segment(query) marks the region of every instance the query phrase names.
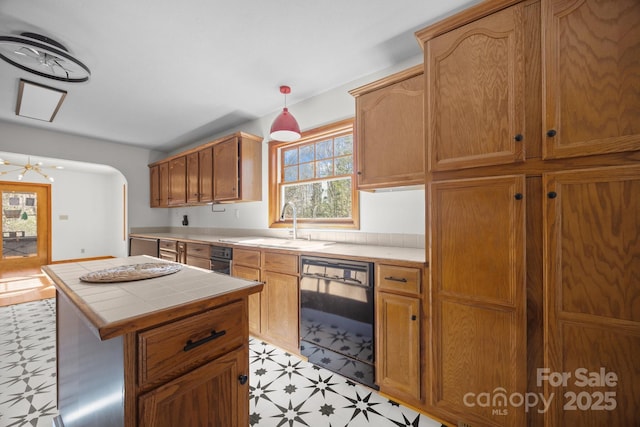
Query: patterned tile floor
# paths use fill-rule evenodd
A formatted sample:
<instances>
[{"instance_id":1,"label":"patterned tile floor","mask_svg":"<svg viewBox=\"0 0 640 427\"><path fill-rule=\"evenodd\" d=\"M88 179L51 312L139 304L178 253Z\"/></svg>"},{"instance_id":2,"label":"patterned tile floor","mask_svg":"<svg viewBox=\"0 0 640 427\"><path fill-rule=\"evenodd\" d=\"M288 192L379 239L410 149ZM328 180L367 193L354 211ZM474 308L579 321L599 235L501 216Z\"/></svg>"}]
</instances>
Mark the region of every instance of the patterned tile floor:
<instances>
[{"instance_id":1,"label":"patterned tile floor","mask_svg":"<svg viewBox=\"0 0 640 427\"><path fill-rule=\"evenodd\" d=\"M389 427L401 426L420 427L441 427L439 423L387 399L368 388L355 383L333 372L315 366L255 338L250 339L250 427L257 427L358 427L362 426ZM55 360L55 299L47 299L41 301L14 305L0 308L0 427L51 427L56 413Z\"/></svg>"}]
</instances>

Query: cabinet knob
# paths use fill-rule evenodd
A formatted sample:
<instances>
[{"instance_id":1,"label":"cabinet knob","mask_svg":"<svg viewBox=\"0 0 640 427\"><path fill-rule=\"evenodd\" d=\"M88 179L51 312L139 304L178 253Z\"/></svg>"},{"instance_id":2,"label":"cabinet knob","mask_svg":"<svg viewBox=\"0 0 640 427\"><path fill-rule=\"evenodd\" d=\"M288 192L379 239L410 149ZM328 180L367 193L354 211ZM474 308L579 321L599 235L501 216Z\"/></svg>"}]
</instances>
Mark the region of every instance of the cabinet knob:
<instances>
[{"instance_id":1,"label":"cabinet knob","mask_svg":"<svg viewBox=\"0 0 640 427\"><path fill-rule=\"evenodd\" d=\"M416 315L412 315L411 318L412 322L413 321L417 320L417 316Z\"/></svg>"},{"instance_id":2,"label":"cabinet knob","mask_svg":"<svg viewBox=\"0 0 640 427\"><path fill-rule=\"evenodd\" d=\"M522 200L523 198L523 194L520 193L516 193L514 197L515 197L516 200Z\"/></svg>"},{"instance_id":3,"label":"cabinet knob","mask_svg":"<svg viewBox=\"0 0 640 427\"><path fill-rule=\"evenodd\" d=\"M524 138L522 134L518 134L514 136L514 140L517 142L519 142L523 141Z\"/></svg>"},{"instance_id":4,"label":"cabinet knob","mask_svg":"<svg viewBox=\"0 0 640 427\"><path fill-rule=\"evenodd\" d=\"M552 137L556 136L557 132L555 131L557 130L551 129L549 130L548 130L546 134L548 137Z\"/></svg>"},{"instance_id":5,"label":"cabinet knob","mask_svg":"<svg viewBox=\"0 0 640 427\"><path fill-rule=\"evenodd\" d=\"M547 194L547 195L549 199L553 199L557 197L557 193L553 191L552 191Z\"/></svg>"},{"instance_id":6,"label":"cabinet knob","mask_svg":"<svg viewBox=\"0 0 640 427\"><path fill-rule=\"evenodd\" d=\"M359 171L358 170L357 175L362 175L362 173L363 172Z\"/></svg>"},{"instance_id":7,"label":"cabinet knob","mask_svg":"<svg viewBox=\"0 0 640 427\"><path fill-rule=\"evenodd\" d=\"M242 386L243 385L246 384L247 380L248 380L248 376L246 375L239 375L238 378L238 380Z\"/></svg>"}]
</instances>

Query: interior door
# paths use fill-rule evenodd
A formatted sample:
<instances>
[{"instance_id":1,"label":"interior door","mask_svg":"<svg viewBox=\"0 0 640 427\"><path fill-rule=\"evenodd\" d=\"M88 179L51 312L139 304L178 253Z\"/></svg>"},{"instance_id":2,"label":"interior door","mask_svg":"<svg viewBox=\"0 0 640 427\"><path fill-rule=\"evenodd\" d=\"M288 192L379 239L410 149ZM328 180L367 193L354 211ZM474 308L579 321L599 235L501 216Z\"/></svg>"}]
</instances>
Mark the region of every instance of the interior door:
<instances>
[{"instance_id":1,"label":"interior door","mask_svg":"<svg viewBox=\"0 0 640 427\"><path fill-rule=\"evenodd\" d=\"M7 182L0 182L0 190L2 203L1 224L2 238L0 242L0 270L5 271L36 268L50 263L50 250L51 246L50 227L50 198L51 186L47 184L38 184Z\"/></svg>"}]
</instances>

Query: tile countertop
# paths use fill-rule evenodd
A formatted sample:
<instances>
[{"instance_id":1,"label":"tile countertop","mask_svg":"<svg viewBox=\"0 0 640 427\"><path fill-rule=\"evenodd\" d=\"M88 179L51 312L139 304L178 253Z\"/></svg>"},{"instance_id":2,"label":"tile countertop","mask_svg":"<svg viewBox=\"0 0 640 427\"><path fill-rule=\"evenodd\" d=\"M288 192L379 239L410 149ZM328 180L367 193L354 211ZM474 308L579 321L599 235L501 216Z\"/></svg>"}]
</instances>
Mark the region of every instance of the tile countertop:
<instances>
[{"instance_id":1,"label":"tile countertop","mask_svg":"<svg viewBox=\"0 0 640 427\"><path fill-rule=\"evenodd\" d=\"M67 297L80 311L88 319L89 325L101 339L108 339L131 331L138 330L211 308L232 299L236 299L262 290L262 284L233 277L194 267L183 265L179 272L159 277L134 281L115 283L90 283L81 281L79 277L88 273L133 264L165 262L149 256L134 256L129 257L50 265L43 267L43 271L53 280L57 291Z\"/></svg>"},{"instance_id":2,"label":"tile countertop","mask_svg":"<svg viewBox=\"0 0 640 427\"><path fill-rule=\"evenodd\" d=\"M302 250L287 248L267 248L270 250L282 250L307 254L316 256L339 257L346 257L370 261L382 260L419 263L426 264L426 252L424 248L411 248L387 246L379 246L341 243L337 242L320 248ZM243 245L241 240L256 238L256 236L251 236L237 237L182 233L132 233L129 237L137 237L167 239L208 243L213 244L221 244L236 247L256 248L256 245ZM240 240L236 243L231 243L230 240Z\"/></svg>"}]
</instances>

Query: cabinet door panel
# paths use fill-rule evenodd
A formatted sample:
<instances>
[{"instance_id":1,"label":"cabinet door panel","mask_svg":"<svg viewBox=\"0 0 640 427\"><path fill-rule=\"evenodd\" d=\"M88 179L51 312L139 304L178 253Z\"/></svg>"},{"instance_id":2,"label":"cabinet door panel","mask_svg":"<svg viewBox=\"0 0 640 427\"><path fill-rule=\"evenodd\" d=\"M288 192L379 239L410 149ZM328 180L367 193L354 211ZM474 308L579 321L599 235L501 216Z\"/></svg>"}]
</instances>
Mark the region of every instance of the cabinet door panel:
<instances>
[{"instance_id":1,"label":"cabinet door panel","mask_svg":"<svg viewBox=\"0 0 640 427\"><path fill-rule=\"evenodd\" d=\"M433 359L431 404L434 412L475 425L525 425L524 407L508 407L508 414L493 412L491 407L463 404L466 393L491 393L500 386L510 393L524 393L526 389L526 330L525 233L525 179L522 175L501 177L438 182L431 185L432 249L432 323L433 331L432 354Z\"/></svg>"},{"instance_id":2,"label":"cabinet door panel","mask_svg":"<svg viewBox=\"0 0 640 427\"><path fill-rule=\"evenodd\" d=\"M596 0L544 0L543 4L544 60L544 131L555 130L555 136L546 137L543 155L547 158L571 157L640 149L640 30L640 2L633 0L600 1Z\"/></svg>"},{"instance_id":3,"label":"cabinet door panel","mask_svg":"<svg viewBox=\"0 0 640 427\"><path fill-rule=\"evenodd\" d=\"M509 163L524 160L523 141L517 142L514 136L524 133L524 38L523 5L516 5L429 40L425 46L425 60L427 68L427 90L428 156L431 170L436 171Z\"/></svg>"},{"instance_id":4,"label":"cabinet door panel","mask_svg":"<svg viewBox=\"0 0 640 427\"><path fill-rule=\"evenodd\" d=\"M640 238L640 166L605 168L548 174L544 176L545 192L556 196L548 199L544 205L546 243L544 264L546 269L544 288L546 313L545 334L545 360L551 372L570 372L572 376L566 386L551 386L546 382L547 392L560 396L573 393L595 398L595 393L614 393L615 408L608 404L609 410L579 410L565 410L566 399L555 399L545 417L548 425L633 425L640 418L640 372L636 358L640 350ZM580 386L575 375L578 369L601 374L601 369L616 374L617 384L600 387Z\"/></svg>"},{"instance_id":5,"label":"cabinet door panel","mask_svg":"<svg viewBox=\"0 0 640 427\"><path fill-rule=\"evenodd\" d=\"M238 141L236 137L231 139L217 144L213 147L214 200L219 201L233 200L239 198L239 164Z\"/></svg>"},{"instance_id":6,"label":"cabinet door panel","mask_svg":"<svg viewBox=\"0 0 640 427\"><path fill-rule=\"evenodd\" d=\"M160 166L156 165L151 167L150 168L150 207L160 207L160 179L159 172Z\"/></svg>"},{"instance_id":7,"label":"cabinet door panel","mask_svg":"<svg viewBox=\"0 0 640 427\"><path fill-rule=\"evenodd\" d=\"M357 111L356 134L358 141L357 169L358 187L364 189L402 185L423 184L425 171L424 138L424 115L423 100L424 76L420 74L405 81L399 82L384 88L357 97Z\"/></svg>"},{"instance_id":8,"label":"cabinet door panel","mask_svg":"<svg viewBox=\"0 0 640 427\"><path fill-rule=\"evenodd\" d=\"M376 301L377 313L377 326L378 334L376 346L376 358L377 364L376 381L383 392L387 389L404 397L421 400L421 374L420 327L421 317L420 302L419 298L395 295L384 292L378 292Z\"/></svg>"},{"instance_id":9,"label":"cabinet door panel","mask_svg":"<svg viewBox=\"0 0 640 427\"><path fill-rule=\"evenodd\" d=\"M169 162L162 162L158 167L159 191L159 207L167 207L169 202Z\"/></svg>"},{"instance_id":10,"label":"cabinet door panel","mask_svg":"<svg viewBox=\"0 0 640 427\"><path fill-rule=\"evenodd\" d=\"M209 147L198 152L199 158L199 201L203 203L212 202L213 200L213 147Z\"/></svg>"},{"instance_id":11,"label":"cabinet door panel","mask_svg":"<svg viewBox=\"0 0 640 427\"><path fill-rule=\"evenodd\" d=\"M143 395L139 399L139 427L198 427L202 426L223 427L243 427L248 425L248 413L249 383L239 384L239 375L248 375L248 351L245 347L211 362Z\"/></svg>"},{"instance_id":12,"label":"cabinet door panel","mask_svg":"<svg viewBox=\"0 0 640 427\"><path fill-rule=\"evenodd\" d=\"M199 163L198 152L186 155L186 198L188 203L197 203L199 200Z\"/></svg>"},{"instance_id":13,"label":"cabinet door panel","mask_svg":"<svg viewBox=\"0 0 640 427\"><path fill-rule=\"evenodd\" d=\"M298 349L299 345L299 300L298 277L290 275L266 271L265 270L263 279L265 283L263 290L262 297L266 299L263 305L264 310L262 314L262 333L273 338L278 345L291 350Z\"/></svg>"},{"instance_id":14,"label":"cabinet door panel","mask_svg":"<svg viewBox=\"0 0 640 427\"><path fill-rule=\"evenodd\" d=\"M168 202L170 206L175 206L184 205L186 202L186 159L185 155L180 157L176 158L169 161L168 176L169 187L168 198Z\"/></svg>"},{"instance_id":15,"label":"cabinet door panel","mask_svg":"<svg viewBox=\"0 0 640 427\"><path fill-rule=\"evenodd\" d=\"M262 292L249 295L248 300L248 310L249 332L259 334L261 333L261 304ZM260 281L260 272L259 268L241 266L234 263L232 267L232 276L255 281Z\"/></svg>"}]
</instances>

